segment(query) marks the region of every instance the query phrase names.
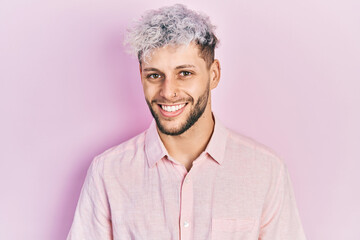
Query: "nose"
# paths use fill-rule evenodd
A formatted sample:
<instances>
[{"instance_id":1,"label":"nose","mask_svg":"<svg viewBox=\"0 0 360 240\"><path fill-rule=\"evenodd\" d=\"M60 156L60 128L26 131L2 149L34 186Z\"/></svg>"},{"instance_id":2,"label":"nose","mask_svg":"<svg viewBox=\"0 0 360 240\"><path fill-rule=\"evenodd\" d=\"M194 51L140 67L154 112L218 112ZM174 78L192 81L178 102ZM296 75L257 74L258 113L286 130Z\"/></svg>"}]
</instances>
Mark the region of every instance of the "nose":
<instances>
[{"instance_id":1,"label":"nose","mask_svg":"<svg viewBox=\"0 0 360 240\"><path fill-rule=\"evenodd\" d=\"M177 93L178 88L177 84L176 79L175 79L171 77L166 77L163 81L161 86L160 95L161 96L166 99L173 99L179 95L178 91Z\"/></svg>"}]
</instances>

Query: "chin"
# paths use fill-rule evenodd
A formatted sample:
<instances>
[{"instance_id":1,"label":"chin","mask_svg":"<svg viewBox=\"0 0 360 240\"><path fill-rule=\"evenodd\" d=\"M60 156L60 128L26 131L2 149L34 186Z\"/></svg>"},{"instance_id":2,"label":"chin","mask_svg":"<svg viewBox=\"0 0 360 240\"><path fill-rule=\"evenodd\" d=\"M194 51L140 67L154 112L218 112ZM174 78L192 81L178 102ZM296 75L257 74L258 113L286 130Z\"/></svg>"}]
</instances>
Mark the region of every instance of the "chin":
<instances>
[{"instance_id":1,"label":"chin","mask_svg":"<svg viewBox=\"0 0 360 240\"><path fill-rule=\"evenodd\" d=\"M157 117L155 120L157 124L158 128L162 133L167 135L176 136L180 135L186 131L187 131L189 127L188 128L187 120L179 119L162 120Z\"/></svg>"}]
</instances>

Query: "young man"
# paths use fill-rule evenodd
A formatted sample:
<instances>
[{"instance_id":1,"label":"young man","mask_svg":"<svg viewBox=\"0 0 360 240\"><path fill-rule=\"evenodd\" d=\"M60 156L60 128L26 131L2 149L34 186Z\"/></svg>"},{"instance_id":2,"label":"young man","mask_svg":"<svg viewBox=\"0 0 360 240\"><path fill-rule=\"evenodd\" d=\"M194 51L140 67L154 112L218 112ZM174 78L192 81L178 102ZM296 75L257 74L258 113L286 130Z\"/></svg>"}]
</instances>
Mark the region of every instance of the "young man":
<instances>
[{"instance_id":1,"label":"young man","mask_svg":"<svg viewBox=\"0 0 360 240\"><path fill-rule=\"evenodd\" d=\"M228 239L249 240L305 240L287 170L283 162L267 148L252 140L231 131L224 127L212 113L210 91L216 87L220 79L220 65L218 60L214 59L214 50L217 44L217 39L208 18L190 10L182 5L174 5L146 13L129 34L127 39L139 58L141 79L146 101L155 120L147 131L126 142L112 148L95 158L90 167L83 187L68 240L120 240L133 239L140 240L201 239L224 240Z\"/></svg>"}]
</instances>

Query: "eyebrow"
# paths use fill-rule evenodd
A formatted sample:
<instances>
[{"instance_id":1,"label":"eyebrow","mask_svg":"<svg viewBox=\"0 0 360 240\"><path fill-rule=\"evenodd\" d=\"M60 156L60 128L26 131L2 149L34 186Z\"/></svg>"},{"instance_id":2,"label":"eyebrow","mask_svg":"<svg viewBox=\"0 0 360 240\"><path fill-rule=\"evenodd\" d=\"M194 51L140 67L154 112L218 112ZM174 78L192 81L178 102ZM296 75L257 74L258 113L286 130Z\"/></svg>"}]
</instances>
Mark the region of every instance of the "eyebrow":
<instances>
[{"instance_id":1,"label":"eyebrow","mask_svg":"<svg viewBox=\"0 0 360 240\"><path fill-rule=\"evenodd\" d=\"M174 69L178 70L176 69L191 68L197 68L193 65L189 64L185 64L183 65L178 66ZM160 72L160 70L156 68L144 68L143 71L146 72L152 71L156 71Z\"/></svg>"},{"instance_id":2,"label":"eyebrow","mask_svg":"<svg viewBox=\"0 0 360 240\"><path fill-rule=\"evenodd\" d=\"M181 65L176 67L175 69L190 68L197 68L193 65L187 64L183 65Z\"/></svg>"},{"instance_id":3,"label":"eyebrow","mask_svg":"<svg viewBox=\"0 0 360 240\"><path fill-rule=\"evenodd\" d=\"M147 68L143 69L143 71L160 71L158 69L154 68Z\"/></svg>"}]
</instances>

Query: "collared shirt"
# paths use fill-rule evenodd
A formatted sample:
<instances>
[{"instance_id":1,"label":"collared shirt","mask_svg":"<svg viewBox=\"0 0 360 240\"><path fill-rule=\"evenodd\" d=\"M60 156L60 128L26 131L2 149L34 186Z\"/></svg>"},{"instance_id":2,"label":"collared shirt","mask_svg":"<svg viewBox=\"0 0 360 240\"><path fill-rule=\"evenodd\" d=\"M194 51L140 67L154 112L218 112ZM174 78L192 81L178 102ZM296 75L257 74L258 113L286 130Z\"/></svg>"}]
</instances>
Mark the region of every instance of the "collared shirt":
<instances>
[{"instance_id":1,"label":"collared shirt","mask_svg":"<svg viewBox=\"0 0 360 240\"><path fill-rule=\"evenodd\" d=\"M148 130L130 140L108 150L95 158L89 167L76 210L73 223L67 240L191 240L225 240L229 239L246 240L305 240L288 172L282 160L268 148L246 137L227 129L215 117L215 125L213 133L206 150L195 160L189 172L184 166L170 156L159 137L154 120Z\"/></svg>"}]
</instances>

